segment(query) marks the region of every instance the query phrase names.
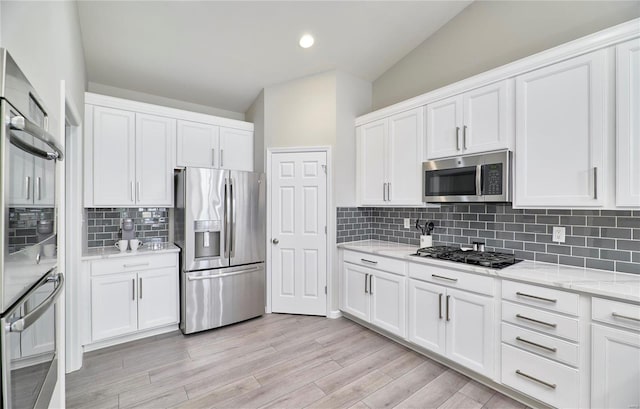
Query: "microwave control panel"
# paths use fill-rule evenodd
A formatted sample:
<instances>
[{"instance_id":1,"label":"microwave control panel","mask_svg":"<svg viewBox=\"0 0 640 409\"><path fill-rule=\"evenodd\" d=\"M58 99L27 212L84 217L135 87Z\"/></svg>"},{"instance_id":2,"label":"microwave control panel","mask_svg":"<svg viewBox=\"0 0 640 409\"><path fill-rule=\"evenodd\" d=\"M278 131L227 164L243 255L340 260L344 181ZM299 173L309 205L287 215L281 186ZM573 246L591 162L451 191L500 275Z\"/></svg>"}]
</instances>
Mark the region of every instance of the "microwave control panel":
<instances>
[{"instance_id":1,"label":"microwave control panel","mask_svg":"<svg viewBox=\"0 0 640 409\"><path fill-rule=\"evenodd\" d=\"M488 164L482 166L483 180L483 195L502 195L503 193L502 189L503 173L503 163L498 163L496 164Z\"/></svg>"}]
</instances>

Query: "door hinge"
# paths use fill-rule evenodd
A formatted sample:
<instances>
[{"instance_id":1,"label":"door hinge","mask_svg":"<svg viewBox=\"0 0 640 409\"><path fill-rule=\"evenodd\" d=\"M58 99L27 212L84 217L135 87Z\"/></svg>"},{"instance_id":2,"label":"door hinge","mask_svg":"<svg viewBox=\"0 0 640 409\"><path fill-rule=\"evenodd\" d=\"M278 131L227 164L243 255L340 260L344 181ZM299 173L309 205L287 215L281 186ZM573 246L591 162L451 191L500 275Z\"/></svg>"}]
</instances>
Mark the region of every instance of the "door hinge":
<instances>
[{"instance_id":1,"label":"door hinge","mask_svg":"<svg viewBox=\"0 0 640 409\"><path fill-rule=\"evenodd\" d=\"M327 294L327 286L325 286L324 289L325 294Z\"/></svg>"},{"instance_id":2,"label":"door hinge","mask_svg":"<svg viewBox=\"0 0 640 409\"><path fill-rule=\"evenodd\" d=\"M327 165L323 164L324 165L321 165L325 174L327 174Z\"/></svg>"}]
</instances>

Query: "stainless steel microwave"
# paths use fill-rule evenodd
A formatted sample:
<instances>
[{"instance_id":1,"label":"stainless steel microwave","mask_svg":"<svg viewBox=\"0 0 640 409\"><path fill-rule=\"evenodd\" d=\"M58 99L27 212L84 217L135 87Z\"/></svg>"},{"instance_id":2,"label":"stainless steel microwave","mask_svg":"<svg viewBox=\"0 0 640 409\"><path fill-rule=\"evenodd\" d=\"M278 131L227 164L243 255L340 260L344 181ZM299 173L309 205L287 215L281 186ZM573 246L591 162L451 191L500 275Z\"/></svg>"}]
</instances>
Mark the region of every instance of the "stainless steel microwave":
<instances>
[{"instance_id":1,"label":"stainless steel microwave","mask_svg":"<svg viewBox=\"0 0 640 409\"><path fill-rule=\"evenodd\" d=\"M451 202L511 202L511 171L512 153L506 150L454 157L423 162L423 201L436 203Z\"/></svg>"}]
</instances>

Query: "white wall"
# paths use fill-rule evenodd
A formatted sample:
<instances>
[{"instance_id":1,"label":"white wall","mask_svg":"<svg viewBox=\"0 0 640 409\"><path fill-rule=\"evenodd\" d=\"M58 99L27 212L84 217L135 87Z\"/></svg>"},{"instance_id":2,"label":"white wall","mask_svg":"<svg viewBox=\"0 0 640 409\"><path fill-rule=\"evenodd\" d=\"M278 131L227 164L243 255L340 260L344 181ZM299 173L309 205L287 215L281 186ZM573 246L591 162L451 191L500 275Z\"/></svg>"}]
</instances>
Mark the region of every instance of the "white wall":
<instances>
[{"instance_id":1,"label":"white wall","mask_svg":"<svg viewBox=\"0 0 640 409\"><path fill-rule=\"evenodd\" d=\"M544 50L640 16L640 0L628 1L475 1L383 74L373 83L373 109L378 109L427 92Z\"/></svg>"},{"instance_id":2,"label":"white wall","mask_svg":"<svg viewBox=\"0 0 640 409\"><path fill-rule=\"evenodd\" d=\"M86 84L86 76L83 50L76 3L68 1L44 2L2 1L0 5L0 46L7 49L41 97L50 117L49 131L60 140L60 145L65 146L64 129L65 94L68 101L79 111L79 116L83 117L84 95ZM64 291L60 298L61 307L56 314L57 339L61 347L58 359L58 379L50 407L61 408L65 406L65 313L64 305L65 297ZM59 233L59 265L64 266L64 230ZM63 164L59 162L57 182L63 181ZM58 182L58 196L63 204L64 186ZM64 226L64 213L59 215ZM61 80L66 81L61 86Z\"/></svg>"},{"instance_id":3,"label":"white wall","mask_svg":"<svg viewBox=\"0 0 640 409\"><path fill-rule=\"evenodd\" d=\"M241 113L193 103L174 99L145 93L101 84L89 81L88 84L88 91L99 94L126 99L179 109L222 117L239 120L245 120L245 114Z\"/></svg>"},{"instance_id":4,"label":"white wall","mask_svg":"<svg viewBox=\"0 0 640 409\"><path fill-rule=\"evenodd\" d=\"M265 142L264 133L265 107L264 90L262 90L256 99L249 108L245 114L245 120L254 124L254 170L256 171L265 172Z\"/></svg>"}]
</instances>

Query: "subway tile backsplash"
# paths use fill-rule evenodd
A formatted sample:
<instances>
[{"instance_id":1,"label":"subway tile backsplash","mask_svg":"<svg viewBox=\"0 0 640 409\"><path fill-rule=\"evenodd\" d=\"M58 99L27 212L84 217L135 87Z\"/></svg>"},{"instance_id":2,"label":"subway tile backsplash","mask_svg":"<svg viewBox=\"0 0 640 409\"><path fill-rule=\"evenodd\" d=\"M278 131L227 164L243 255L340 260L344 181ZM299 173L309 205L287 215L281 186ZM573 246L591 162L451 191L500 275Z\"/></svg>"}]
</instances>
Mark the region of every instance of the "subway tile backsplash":
<instances>
[{"instance_id":1,"label":"subway tile backsplash","mask_svg":"<svg viewBox=\"0 0 640 409\"><path fill-rule=\"evenodd\" d=\"M337 243L360 240L375 239L410 244L418 246L420 233L414 227L416 219L434 221L434 244L470 244L476 241L486 243L487 250L514 253L518 258L576 266L640 274L640 211L525 209L513 209L509 204L450 204L435 208L403 208L343 207L337 209ZM556 243L552 241L553 226L566 227L566 243ZM404 218L411 218L411 229L404 229Z\"/></svg>"},{"instance_id":2,"label":"subway tile backsplash","mask_svg":"<svg viewBox=\"0 0 640 409\"><path fill-rule=\"evenodd\" d=\"M167 242L169 234L169 213L167 208L86 208L87 232L87 243L89 248L108 246L112 246L115 242L121 238L121 220L125 218L133 218L135 227L135 236L143 242L156 241Z\"/></svg>"},{"instance_id":3,"label":"subway tile backsplash","mask_svg":"<svg viewBox=\"0 0 640 409\"><path fill-rule=\"evenodd\" d=\"M23 208L11 207L9 210L9 230L8 228L9 252L12 253L18 251L29 245L41 242L42 238L39 241L38 224L39 221L53 221L55 216L54 212L54 208ZM41 236L49 236L49 234L44 234Z\"/></svg>"}]
</instances>

